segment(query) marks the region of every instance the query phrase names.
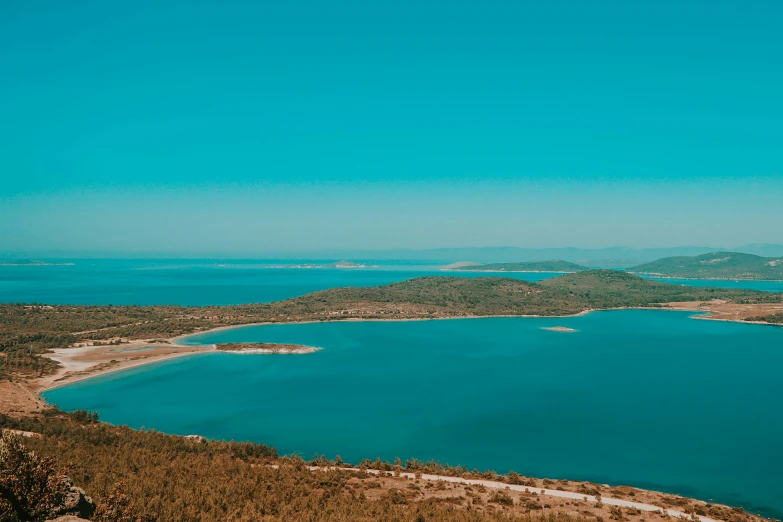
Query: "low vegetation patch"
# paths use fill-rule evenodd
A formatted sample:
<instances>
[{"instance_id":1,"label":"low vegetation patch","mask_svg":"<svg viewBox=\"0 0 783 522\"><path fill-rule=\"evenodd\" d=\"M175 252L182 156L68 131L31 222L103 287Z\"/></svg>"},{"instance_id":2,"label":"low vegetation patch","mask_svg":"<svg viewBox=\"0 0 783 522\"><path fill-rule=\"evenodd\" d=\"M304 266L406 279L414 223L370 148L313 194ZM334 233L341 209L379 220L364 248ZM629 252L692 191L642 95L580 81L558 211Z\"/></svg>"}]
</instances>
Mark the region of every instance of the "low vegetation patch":
<instances>
[{"instance_id":1,"label":"low vegetation patch","mask_svg":"<svg viewBox=\"0 0 783 522\"><path fill-rule=\"evenodd\" d=\"M783 324L783 312L779 312L774 314L761 316L749 317L745 319L746 321L757 322L762 322L774 324Z\"/></svg>"}]
</instances>

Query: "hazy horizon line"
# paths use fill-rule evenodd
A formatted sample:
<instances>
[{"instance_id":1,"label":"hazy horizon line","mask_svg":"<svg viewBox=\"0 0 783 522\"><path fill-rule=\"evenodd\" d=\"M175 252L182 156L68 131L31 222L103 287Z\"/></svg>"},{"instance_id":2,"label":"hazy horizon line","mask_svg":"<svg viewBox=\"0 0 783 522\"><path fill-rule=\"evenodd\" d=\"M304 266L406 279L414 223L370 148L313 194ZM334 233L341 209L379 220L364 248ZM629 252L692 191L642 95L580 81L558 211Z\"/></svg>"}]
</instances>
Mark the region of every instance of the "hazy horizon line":
<instances>
[{"instance_id":1,"label":"hazy horizon line","mask_svg":"<svg viewBox=\"0 0 783 522\"><path fill-rule=\"evenodd\" d=\"M580 252L589 253L646 253L672 251L704 251L703 253L722 251L742 253L747 250L757 251L767 249L780 250L783 255L783 243L751 243L735 246L710 246L688 245L639 247L621 246L591 247L560 246L554 247L524 247L507 245L489 246L463 246L420 248L376 248L372 249L342 248L294 251L230 251L222 252L210 251L114 250L41 250L9 252L0 252L0 259L28 259L32 258L47 259L152 259L156 258L163 259L333 259L337 257L348 256L359 257L363 256L413 254L469 252L510 251L536 253L563 251L576 254ZM699 255L691 253L682 255Z\"/></svg>"}]
</instances>

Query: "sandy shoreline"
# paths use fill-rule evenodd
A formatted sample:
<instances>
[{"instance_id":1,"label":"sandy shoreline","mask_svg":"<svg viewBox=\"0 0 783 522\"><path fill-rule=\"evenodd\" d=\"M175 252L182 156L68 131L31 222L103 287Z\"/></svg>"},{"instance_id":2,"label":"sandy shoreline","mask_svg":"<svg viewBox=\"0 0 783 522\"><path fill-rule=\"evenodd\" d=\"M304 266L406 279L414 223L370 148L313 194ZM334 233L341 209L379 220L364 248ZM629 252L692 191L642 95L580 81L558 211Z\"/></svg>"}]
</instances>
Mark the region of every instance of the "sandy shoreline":
<instances>
[{"instance_id":1,"label":"sandy shoreline","mask_svg":"<svg viewBox=\"0 0 783 522\"><path fill-rule=\"evenodd\" d=\"M166 360L203 353L207 353L217 351L211 346L198 346L188 347L183 345L182 349L170 348L167 352L162 354L150 353L142 355L129 351L129 357L120 359L113 357L107 360L108 356L100 357L105 354L86 353L93 356L93 361L86 362L73 359L67 359L63 361L59 358L50 357L58 361L62 366L57 373L33 381L34 391L40 396L43 392L69 385L78 382ZM112 362L109 366L99 367ZM58 349L62 350L73 350L71 349ZM43 354L47 356L51 354Z\"/></svg>"},{"instance_id":2,"label":"sandy shoreline","mask_svg":"<svg viewBox=\"0 0 783 522\"><path fill-rule=\"evenodd\" d=\"M204 353L202 352L185 352L187 353L175 354L159 357L149 360L137 361L132 364L119 364L107 369L99 371L91 372L87 374L76 377L67 377L40 388L40 393L48 391L86 380L96 378L100 376L106 375L154 363L176 358L192 355L195 353Z\"/></svg>"}]
</instances>

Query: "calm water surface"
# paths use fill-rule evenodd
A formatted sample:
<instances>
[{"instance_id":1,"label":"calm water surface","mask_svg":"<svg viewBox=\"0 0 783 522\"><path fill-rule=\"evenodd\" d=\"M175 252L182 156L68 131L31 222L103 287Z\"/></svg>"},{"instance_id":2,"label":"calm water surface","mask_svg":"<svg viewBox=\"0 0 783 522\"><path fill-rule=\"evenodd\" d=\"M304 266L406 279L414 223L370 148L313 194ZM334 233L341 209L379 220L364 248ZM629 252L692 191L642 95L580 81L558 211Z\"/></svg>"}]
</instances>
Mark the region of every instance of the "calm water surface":
<instances>
[{"instance_id":1,"label":"calm water surface","mask_svg":"<svg viewBox=\"0 0 783 522\"><path fill-rule=\"evenodd\" d=\"M309 355L203 354L116 373L47 392L46 399L68 410L82 408L97 411L106 422L225 439L250 440L276 446L281 453L341 455L343 459L413 457L542 477L579 479L652 488L739 505L780 518L783 513L783 338L782 328L689 319L689 313L660 311L613 311L559 319L507 318L405 322L355 322L245 327L188 338L189 343L256 341L299 343L325 348ZM557 325L578 329L576 333L559 333L541 329Z\"/></svg>"},{"instance_id":2,"label":"calm water surface","mask_svg":"<svg viewBox=\"0 0 783 522\"><path fill-rule=\"evenodd\" d=\"M74 266L0 266L0 302L15 302L48 304L137 305L169 304L199 306L278 301L329 288L352 286L376 286L427 275L447 275L467 277L494 276L511 277L535 282L562 274L555 273L515 273L445 272L436 267L402 262L383 262L379 268L357 269L307 269L267 268L274 261L158 260L74 260ZM783 292L783 282L749 281L717 281L665 279L669 283L702 286L734 287ZM314 260L305 262L326 263L330 262Z\"/></svg>"},{"instance_id":3,"label":"calm water surface","mask_svg":"<svg viewBox=\"0 0 783 522\"><path fill-rule=\"evenodd\" d=\"M167 304L189 306L225 305L278 301L325 289L350 286L360 287L375 286L428 275L455 275L465 277L484 276L488 274L464 272L445 272L435 267L423 265L389 265L374 269L315 269L269 268L262 264L249 262L181 261L89 261L79 260L72 266L0 266L0 302L55 304L125 305L146 305ZM554 273L514 273L506 276L535 282L562 274Z\"/></svg>"}]
</instances>

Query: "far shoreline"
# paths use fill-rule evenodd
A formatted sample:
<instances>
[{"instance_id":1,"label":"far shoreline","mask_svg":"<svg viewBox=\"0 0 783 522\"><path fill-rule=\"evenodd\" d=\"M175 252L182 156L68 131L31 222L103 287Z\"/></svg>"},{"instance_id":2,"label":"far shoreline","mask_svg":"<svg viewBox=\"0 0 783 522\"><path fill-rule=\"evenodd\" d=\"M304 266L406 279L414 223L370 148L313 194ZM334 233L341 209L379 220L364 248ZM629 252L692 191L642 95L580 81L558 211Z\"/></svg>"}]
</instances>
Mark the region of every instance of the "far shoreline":
<instances>
[{"instance_id":1,"label":"far shoreline","mask_svg":"<svg viewBox=\"0 0 783 522\"><path fill-rule=\"evenodd\" d=\"M762 279L740 278L730 278L726 277L720 278L705 278L693 277L675 276L643 272L632 272L628 271L627 273L641 277L644 276L657 279L678 279L696 281L729 281L740 282L783 283L783 280L777 279Z\"/></svg>"},{"instance_id":2,"label":"far shoreline","mask_svg":"<svg viewBox=\"0 0 783 522\"><path fill-rule=\"evenodd\" d=\"M189 337L208 334L220 331L246 327L303 324L334 323L363 322L406 322L429 321L438 321L468 319L516 318L567 318L583 316L595 311L606 311L638 309L643 310L655 310L659 308L641 307L633 308L591 309L582 311L575 314L546 316L538 315L499 315L440 317L398 318L365 318L353 317L337 319L314 320L281 322L261 322L222 326L200 332L185 334L167 339L170 343L185 346L200 346L183 344L179 342Z\"/></svg>"},{"instance_id":3,"label":"far shoreline","mask_svg":"<svg viewBox=\"0 0 783 522\"><path fill-rule=\"evenodd\" d=\"M439 270L446 272L481 273L532 273L555 274L573 274L579 272L573 271L559 271L537 270L475 270L453 269L443 268Z\"/></svg>"},{"instance_id":4,"label":"far shoreline","mask_svg":"<svg viewBox=\"0 0 783 522\"><path fill-rule=\"evenodd\" d=\"M570 318L583 316L595 312L605 312L629 310L665 311L678 312L696 312L703 315L692 315L693 319L709 320L750 324L774 326L783 326L783 324L771 323L756 321L747 321L739 319L726 319L714 317L709 310L693 308L645 307L621 307L617 308L602 308L588 309L574 314L560 315L496 315L441 317L402 318L350 318L280 322L261 322L222 326L198 332L176 336L167 340L173 344L184 346L200 346L184 344L179 342L189 337L208 334L220 331L246 327L283 325L329 323L366 322L405 322L428 321L439 321L469 319L516 318L531 318L545 319Z\"/></svg>"}]
</instances>

